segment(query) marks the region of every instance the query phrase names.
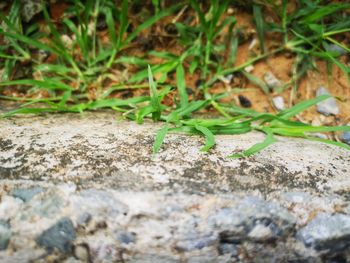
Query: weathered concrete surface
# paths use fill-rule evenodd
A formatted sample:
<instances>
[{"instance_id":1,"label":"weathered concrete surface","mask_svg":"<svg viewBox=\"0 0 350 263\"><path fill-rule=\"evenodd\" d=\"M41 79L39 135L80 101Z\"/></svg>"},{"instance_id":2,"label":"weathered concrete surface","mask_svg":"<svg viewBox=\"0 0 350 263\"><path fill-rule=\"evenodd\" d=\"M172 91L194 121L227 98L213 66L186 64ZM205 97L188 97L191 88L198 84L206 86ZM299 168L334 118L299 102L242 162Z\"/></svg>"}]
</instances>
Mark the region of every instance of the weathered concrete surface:
<instances>
[{"instance_id":1,"label":"weathered concrete surface","mask_svg":"<svg viewBox=\"0 0 350 263\"><path fill-rule=\"evenodd\" d=\"M203 138L172 134L167 137L160 153L153 157L151 153L155 132L160 126L150 122L141 125L119 120L115 113L94 113L77 114L58 114L42 116L23 116L0 120L0 174L1 178L0 231L0 262L19 262L56 260L68 262L289 262L350 262L350 152L336 147L298 139L279 138L279 142L248 159L230 159L225 156L235 151L244 149L264 138L261 134L255 133L237 136L217 136L217 146L208 154L200 153Z\"/></svg>"},{"instance_id":2,"label":"weathered concrete surface","mask_svg":"<svg viewBox=\"0 0 350 263\"><path fill-rule=\"evenodd\" d=\"M156 130L161 126L151 123L137 125L130 122L118 121L116 115L103 113L86 113L82 115L54 115L42 117L27 116L1 120L0 151L0 172L3 179L14 180L32 180L56 182L74 182L84 188L98 185L127 190L163 190L211 193L239 191L258 191L264 194L277 190L307 189L312 192L350 192L350 152L336 147L303 140L280 138L280 141L263 152L248 159L238 160L226 158L233 151L245 149L255 143L263 140L263 135L256 133L237 136L217 136L217 146L209 155L199 151L204 140L199 137L172 134L167 137L161 152L153 158L151 150Z\"/></svg>"}]
</instances>

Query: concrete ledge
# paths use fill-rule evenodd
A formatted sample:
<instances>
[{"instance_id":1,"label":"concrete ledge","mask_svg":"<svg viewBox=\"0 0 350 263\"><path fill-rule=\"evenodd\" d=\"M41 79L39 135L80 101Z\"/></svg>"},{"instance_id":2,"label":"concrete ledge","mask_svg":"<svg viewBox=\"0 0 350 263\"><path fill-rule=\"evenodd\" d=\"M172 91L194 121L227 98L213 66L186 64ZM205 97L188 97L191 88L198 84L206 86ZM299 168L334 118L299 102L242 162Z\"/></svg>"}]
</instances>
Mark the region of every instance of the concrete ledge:
<instances>
[{"instance_id":1,"label":"concrete ledge","mask_svg":"<svg viewBox=\"0 0 350 263\"><path fill-rule=\"evenodd\" d=\"M199 151L204 138L174 134L169 135L159 154L152 159L151 150L155 132L161 126L150 122L140 125L130 122L117 120L117 115L107 112L76 114L59 114L43 116L24 116L1 120L0 149L1 202L0 211L0 262L27 262L32 259L42 263L52 259L67 262L273 262L299 261L304 262L350 261L350 152L336 147L298 139L279 138L278 142L262 152L246 159L230 159L225 157L236 150L242 150L263 139L262 134L254 133L237 136L217 136L217 146L208 155Z\"/></svg>"}]
</instances>

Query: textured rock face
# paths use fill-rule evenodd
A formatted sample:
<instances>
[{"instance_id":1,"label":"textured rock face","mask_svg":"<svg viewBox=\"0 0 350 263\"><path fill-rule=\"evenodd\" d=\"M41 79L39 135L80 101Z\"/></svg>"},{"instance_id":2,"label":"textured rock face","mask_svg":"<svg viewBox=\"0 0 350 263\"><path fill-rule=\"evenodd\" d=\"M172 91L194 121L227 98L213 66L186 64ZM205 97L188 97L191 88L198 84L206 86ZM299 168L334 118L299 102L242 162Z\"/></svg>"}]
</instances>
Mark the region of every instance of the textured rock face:
<instances>
[{"instance_id":1,"label":"textured rock face","mask_svg":"<svg viewBox=\"0 0 350 263\"><path fill-rule=\"evenodd\" d=\"M151 123L140 125L118 120L116 115L109 113L84 113L84 115L61 114L44 116L26 116L0 120L0 191L1 195L0 210L0 262L19 262L56 260L60 262L345 262L350 261L350 152L335 147L302 140L280 138L279 142L259 154L247 159L229 159L225 157L236 150L242 150L263 139L262 135L255 133L237 136L218 136L216 148L209 154L200 153L203 138L172 134L168 136L160 153L153 157L151 151L155 131L161 126Z\"/></svg>"}]
</instances>

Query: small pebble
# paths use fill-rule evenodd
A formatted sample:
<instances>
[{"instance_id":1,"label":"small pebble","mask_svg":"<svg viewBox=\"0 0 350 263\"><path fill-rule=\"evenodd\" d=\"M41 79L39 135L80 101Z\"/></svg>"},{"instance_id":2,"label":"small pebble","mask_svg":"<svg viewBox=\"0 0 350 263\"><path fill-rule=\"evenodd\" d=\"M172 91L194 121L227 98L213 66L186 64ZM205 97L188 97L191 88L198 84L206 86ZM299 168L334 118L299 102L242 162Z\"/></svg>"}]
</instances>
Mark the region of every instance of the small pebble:
<instances>
[{"instance_id":1,"label":"small pebble","mask_svg":"<svg viewBox=\"0 0 350 263\"><path fill-rule=\"evenodd\" d=\"M251 101L246 97L242 95L239 95L239 101L242 107L247 108L251 107L252 105Z\"/></svg>"},{"instance_id":2,"label":"small pebble","mask_svg":"<svg viewBox=\"0 0 350 263\"><path fill-rule=\"evenodd\" d=\"M227 75L224 77L227 82L228 83L229 83L233 80L234 76L233 74L228 74L230 75Z\"/></svg>"},{"instance_id":3,"label":"small pebble","mask_svg":"<svg viewBox=\"0 0 350 263\"><path fill-rule=\"evenodd\" d=\"M270 228L262 224L256 224L253 229L249 232L248 237L253 240L258 241L267 241L273 238L274 236Z\"/></svg>"},{"instance_id":4,"label":"small pebble","mask_svg":"<svg viewBox=\"0 0 350 263\"><path fill-rule=\"evenodd\" d=\"M194 93L193 89L189 88L186 88L186 91L188 95L193 95Z\"/></svg>"},{"instance_id":5,"label":"small pebble","mask_svg":"<svg viewBox=\"0 0 350 263\"><path fill-rule=\"evenodd\" d=\"M345 143L350 145L350 131L346 131L342 133L340 137L341 141Z\"/></svg>"},{"instance_id":6,"label":"small pebble","mask_svg":"<svg viewBox=\"0 0 350 263\"><path fill-rule=\"evenodd\" d=\"M164 29L165 29L166 32L170 35L174 35L178 34L178 31L175 24L174 23L170 23L166 25Z\"/></svg>"},{"instance_id":7,"label":"small pebble","mask_svg":"<svg viewBox=\"0 0 350 263\"><path fill-rule=\"evenodd\" d=\"M103 30L107 28L107 25L105 17L101 15L99 15L97 20L96 27L99 30Z\"/></svg>"},{"instance_id":8,"label":"small pebble","mask_svg":"<svg viewBox=\"0 0 350 263\"><path fill-rule=\"evenodd\" d=\"M219 252L221 255L228 254L232 257L238 256L239 253L238 252L237 245L228 243L221 243L218 248Z\"/></svg>"},{"instance_id":9,"label":"small pebble","mask_svg":"<svg viewBox=\"0 0 350 263\"><path fill-rule=\"evenodd\" d=\"M272 100L274 107L279 111L281 111L285 109L284 98L280 96L276 96L278 97L274 97Z\"/></svg>"},{"instance_id":10,"label":"small pebble","mask_svg":"<svg viewBox=\"0 0 350 263\"><path fill-rule=\"evenodd\" d=\"M75 245L74 252L74 256L78 259L84 262L89 262L91 261L90 257L89 246L86 244L81 244L76 246Z\"/></svg>"},{"instance_id":11,"label":"small pebble","mask_svg":"<svg viewBox=\"0 0 350 263\"><path fill-rule=\"evenodd\" d=\"M248 48L249 50L253 50L258 43L259 43L257 39L255 37L250 43Z\"/></svg>"},{"instance_id":12,"label":"small pebble","mask_svg":"<svg viewBox=\"0 0 350 263\"><path fill-rule=\"evenodd\" d=\"M254 66L252 65L250 65L246 67L245 66L244 70L249 73L253 71L254 70Z\"/></svg>"},{"instance_id":13,"label":"small pebble","mask_svg":"<svg viewBox=\"0 0 350 263\"><path fill-rule=\"evenodd\" d=\"M337 105L336 100L332 97L330 98L325 100L318 103L317 104L317 111L322 114L326 116L339 114L339 109ZM327 89L323 87L321 87L317 90L316 95L316 96L320 96L326 94L330 95Z\"/></svg>"},{"instance_id":14,"label":"small pebble","mask_svg":"<svg viewBox=\"0 0 350 263\"><path fill-rule=\"evenodd\" d=\"M41 1L39 0L22 0L21 3L21 13L22 17L25 22L29 22L35 15L39 13L43 10L43 6Z\"/></svg>"},{"instance_id":15,"label":"small pebble","mask_svg":"<svg viewBox=\"0 0 350 263\"><path fill-rule=\"evenodd\" d=\"M264 80L271 91L277 88L282 86L281 82L279 81L275 75L271 72L268 72L264 74Z\"/></svg>"},{"instance_id":16,"label":"small pebble","mask_svg":"<svg viewBox=\"0 0 350 263\"><path fill-rule=\"evenodd\" d=\"M338 54L339 55L344 55L348 52L345 49L337 45L333 44L332 44L328 46L327 51L332 52L334 52Z\"/></svg>"},{"instance_id":17,"label":"small pebble","mask_svg":"<svg viewBox=\"0 0 350 263\"><path fill-rule=\"evenodd\" d=\"M202 86L204 82L202 79L197 79L195 82L195 86L198 88Z\"/></svg>"}]
</instances>

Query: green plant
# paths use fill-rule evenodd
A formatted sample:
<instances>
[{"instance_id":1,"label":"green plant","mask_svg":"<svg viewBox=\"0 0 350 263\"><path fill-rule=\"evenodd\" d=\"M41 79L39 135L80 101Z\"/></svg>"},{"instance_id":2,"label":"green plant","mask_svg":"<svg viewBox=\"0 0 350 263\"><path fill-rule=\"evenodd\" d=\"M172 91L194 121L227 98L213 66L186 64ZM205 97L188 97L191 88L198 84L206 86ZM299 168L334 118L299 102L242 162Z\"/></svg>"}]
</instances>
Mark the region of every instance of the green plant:
<instances>
[{"instance_id":1,"label":"green plant","mask_svg":"<svg viewBox=\"0 0 350 263\"><path fill-rule=\"evenodd\" d=\"M154 154L160 150L163 141L168 132L181 132L189 134L201 135L205 137L205 144L201 150L205 152L209 151L215 144L215 135L222 134L230 135L246 133L254 130L262 132L266 134L266 138L263 142L256 144L240 153L234 153L229 157L245 157L256 153L262 150L277 141L274 135L297 137L305 138L339 146L350 150L350 146L343 143L318 138L310 135L310 133L345 131L350 131L350 126L344 126L329 127L325 126L314 126L291 120L291 118L310 107L330 97L329 95L323 95L311 100L301 102L290 108L275 115L264 113L259 113L251 110L237 109L229 105L217 103L218 106L231 114L223 118L202 119L194 118L187 118L191 114L205 108L210 104L211 100L197 101L193 101L184 105L166 115L161 115L161 101L157 95L152 73L149 67L150 92L153 96L156 103L151 100L150 105L153 109L153 112L157 112L157 120L161 119L167 123L157 133L153 149Z\"/></svg>"}]
</instances>

